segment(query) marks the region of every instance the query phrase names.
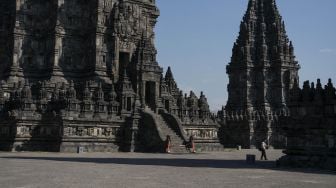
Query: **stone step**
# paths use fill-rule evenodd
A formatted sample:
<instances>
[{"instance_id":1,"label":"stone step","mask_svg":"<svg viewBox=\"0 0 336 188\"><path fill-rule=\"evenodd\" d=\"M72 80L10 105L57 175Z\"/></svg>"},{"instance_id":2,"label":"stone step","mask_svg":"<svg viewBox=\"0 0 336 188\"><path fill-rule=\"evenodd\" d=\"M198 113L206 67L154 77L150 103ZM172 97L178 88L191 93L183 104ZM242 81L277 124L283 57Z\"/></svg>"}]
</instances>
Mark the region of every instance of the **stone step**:
<instances>
[{"instance_id":1,"label":"stone step","mask_svg":"<svg viewBox=\"0 0 336 188\"><path fill-rule=\"evenodd\" d=\"M188 151L184 148L186 147L182 145L184 141L183 140L174 130L170 128L169 124L163 119L161 115L155 113L151 110L148 108L146 108L146 112L147 112L152 115L153 119L154 117L155 122L157 122L160 129L161 134L165 136L168 135L170 136L172 145L171 150L172 153L188 153Z\"/></svg>"}]
</instances>

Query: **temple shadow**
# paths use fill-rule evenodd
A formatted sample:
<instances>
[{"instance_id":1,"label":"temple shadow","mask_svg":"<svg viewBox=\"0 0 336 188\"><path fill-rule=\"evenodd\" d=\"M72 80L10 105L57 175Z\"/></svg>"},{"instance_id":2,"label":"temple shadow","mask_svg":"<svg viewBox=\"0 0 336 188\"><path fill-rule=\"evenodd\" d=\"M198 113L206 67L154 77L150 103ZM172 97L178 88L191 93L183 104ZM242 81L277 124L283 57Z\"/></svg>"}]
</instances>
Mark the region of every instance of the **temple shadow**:
<instances>
[{"instance_id":1,"label":"temple shadow","mask_svg":"<svg viewBox=\"0 0 336 188\"><path fill-rule=\"evenodd\" d=\"M260 169L280 171L293 172L307 173L316 174L325 174L336 175L336 172L329 171L325 171L313 169L291 168L276 167L276 161L258 161L254 164L249 164L244 160L231 160L209 159L195 159L173 158L95 158L73 157L39 157L9 156L4 157L0 157L4 159L29 160L42 160L46 161L69 162L87 163L108 164L126 165L147 166L161 166L183 168L187 167L190 168L204 168L227 169Z\"/></svg>"}]
</instances>

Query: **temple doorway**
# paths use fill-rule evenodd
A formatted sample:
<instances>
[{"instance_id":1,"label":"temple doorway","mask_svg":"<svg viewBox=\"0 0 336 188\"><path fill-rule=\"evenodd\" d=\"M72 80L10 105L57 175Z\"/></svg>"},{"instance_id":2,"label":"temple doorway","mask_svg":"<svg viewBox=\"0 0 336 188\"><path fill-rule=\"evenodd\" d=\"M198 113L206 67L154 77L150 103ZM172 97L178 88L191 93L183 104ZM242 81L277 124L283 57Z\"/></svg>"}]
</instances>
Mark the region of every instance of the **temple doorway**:
<instances>
[{"instance_id":1,"label":"temple doorway","mask_svg":"<svg viewBox=\"0 0 336 188\"><path fill-rule=\"evenodd\" d=\"M146 105L150 107L151 109L155 110L155 105L156 101L155 103L156 97L156 83L151 81L147 81L146 83L145 92L145 101Z\"/></svg>"},{"instance_id":2,"label":"temple doorway","mask_svg":"<svg viewBox=\"0 0 336 188\"><path fill-rule=\"evenodd\" d=\"M169 100L165 100L164 105L165 103L165 108L167 111L168 113L169 111L169 106L170 108Z\"/></svg>"},{"instance_id":3,"label":"temple doorway","mask_svg":"<svg viewBox=\"0 0 336 188\"><path fill-rule=\"evenodd\" d=\"M124 72L125 69L127 68L130 61L130 53L126 52L120 52L119 55L119 75L122 76L123 76Z\"/></svg>"}]
</instances>

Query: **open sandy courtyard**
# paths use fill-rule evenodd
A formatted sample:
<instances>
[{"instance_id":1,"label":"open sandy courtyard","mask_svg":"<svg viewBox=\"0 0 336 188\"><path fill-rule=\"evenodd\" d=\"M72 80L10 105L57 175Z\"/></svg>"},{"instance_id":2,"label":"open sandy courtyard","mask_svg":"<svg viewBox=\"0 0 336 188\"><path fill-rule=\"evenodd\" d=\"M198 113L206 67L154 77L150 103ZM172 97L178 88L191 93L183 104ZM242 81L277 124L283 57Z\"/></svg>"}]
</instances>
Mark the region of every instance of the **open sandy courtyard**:
<instances>
[{"instance_id":1,"label":"open sandy courtyard","mask_svg":"<svg viewBox=\"0 0 336 188\"><path fill-rule=\"evenodd\" d=\"M279 187L302 187L306 188L327 187L334 188L336 185L336 174L323 171L319 171L304 169L287 169L275 167L275 160L281 156L281 151L277 150L272 150L268 151L270 161L258 161L254 164L250 165L245 162L246 154L256 154L258 159L260 155L257 150L244 150L242 151L237 151L214 153L184 154L154 154L132 153L91 153L75 154L53 153L0 153L0 187L3 188L56 188L60 187L83 188L112 187L148 188L171 187L212 187L240 187L244 188Z\"/></svg>"}]
</instances>

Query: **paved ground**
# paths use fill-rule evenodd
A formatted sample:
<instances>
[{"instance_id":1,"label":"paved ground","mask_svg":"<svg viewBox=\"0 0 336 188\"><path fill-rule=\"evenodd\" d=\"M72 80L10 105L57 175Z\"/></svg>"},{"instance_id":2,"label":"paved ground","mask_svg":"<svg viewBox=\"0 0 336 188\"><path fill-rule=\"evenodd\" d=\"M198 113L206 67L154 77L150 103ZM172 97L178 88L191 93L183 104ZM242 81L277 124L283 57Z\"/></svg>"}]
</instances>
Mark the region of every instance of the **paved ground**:
<instances>
[{"instance_id":1,"label":"paved ground","mask_svg":"<svg viewBox=\"0 0 336 188\"><path fill-rule=\"evenodd\" d=\"M270 161L259 161L253 165L246 164L245 159L246 154L255 154L259 157L258 151L254 150L215 153L207 153L180 155L176 154L150 154L128 153L97 153L75 154L45 153L0 153L0 188L36 188L40 187L53 188L63 187L80 188L87 188L109 187L117 188L121 187L152 188L168 187L177 188L189 187L198 188L233 187L252 188L275 187L298 187L311 188L336 187L336 174L321 171L275 168L275 159L281 156L281 151L268 151Z\"/></svg>"}]
</instances>

